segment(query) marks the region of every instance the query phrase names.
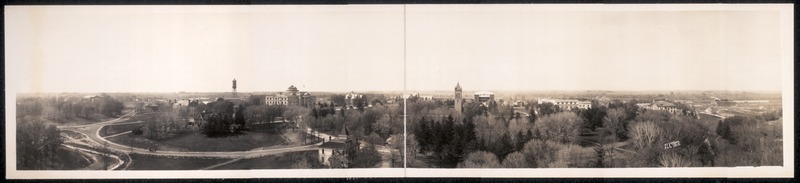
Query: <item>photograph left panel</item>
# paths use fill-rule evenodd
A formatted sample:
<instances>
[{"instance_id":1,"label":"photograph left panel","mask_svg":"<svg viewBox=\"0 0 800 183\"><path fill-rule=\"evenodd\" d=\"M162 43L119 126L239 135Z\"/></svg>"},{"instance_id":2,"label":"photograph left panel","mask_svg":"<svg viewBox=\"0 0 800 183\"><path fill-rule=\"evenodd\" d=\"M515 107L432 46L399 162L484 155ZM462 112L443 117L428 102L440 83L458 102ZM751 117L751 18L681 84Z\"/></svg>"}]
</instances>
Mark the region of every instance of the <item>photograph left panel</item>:
<instances>
[{"instance_id":1,"label":"photograph left panel","mask_svg":"<svg viewBox=\"0 0 800 183\"><path fill-rule=\"evenodd\" d=\"M372 176L402 176L404 63L403 6L370 6L5 6L5 31L6 125L6 167L9 178L91 178L132 173L138 178L157 177L332 177L351 176L373 172ZM256 170L259 174L239 170Z\"/></svg>"}]
</instances>

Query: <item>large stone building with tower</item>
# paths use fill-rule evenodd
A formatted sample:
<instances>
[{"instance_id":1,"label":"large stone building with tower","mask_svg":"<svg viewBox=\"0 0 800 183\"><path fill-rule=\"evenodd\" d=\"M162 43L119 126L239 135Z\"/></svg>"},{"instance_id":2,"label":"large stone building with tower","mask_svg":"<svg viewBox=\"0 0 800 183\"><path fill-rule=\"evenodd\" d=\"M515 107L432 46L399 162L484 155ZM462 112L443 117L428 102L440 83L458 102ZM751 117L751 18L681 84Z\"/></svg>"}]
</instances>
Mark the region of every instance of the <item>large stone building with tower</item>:
<instances>
[{"instance_id":1,"label":"large stone building with tower","mask_svg":"<svg viewBox=\"0 0 800 183\"><path fill-rule=\"evenodd\" d=\"M316 98L307 92L302 92L298 90L295 86L291 85L286 91L286 93L280 93L273 95L265 97L265 105L279 105L294 106L313 107L315 102Z\"/></svg>"}]
</instances>

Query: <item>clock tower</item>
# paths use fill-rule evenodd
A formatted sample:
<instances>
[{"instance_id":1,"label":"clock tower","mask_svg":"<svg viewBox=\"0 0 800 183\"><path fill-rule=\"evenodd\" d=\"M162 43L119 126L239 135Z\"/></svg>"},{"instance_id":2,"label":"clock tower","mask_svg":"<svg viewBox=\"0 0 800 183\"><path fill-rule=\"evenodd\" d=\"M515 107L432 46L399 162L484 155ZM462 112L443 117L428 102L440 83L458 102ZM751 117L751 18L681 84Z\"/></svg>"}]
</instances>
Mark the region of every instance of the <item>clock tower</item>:
<instances>
[{"instance_id":1,"label":"clock tower","mask_svg":"<svg viewBox=\"0 0 800 183\"><path fill-rule=\"evenodd\" d=\"M455 92L454 105L455 110L459 112L459 113L463 112L463 106L462 89L459 82L456 86L455 88Z\"/></svg>"}]
</instances>

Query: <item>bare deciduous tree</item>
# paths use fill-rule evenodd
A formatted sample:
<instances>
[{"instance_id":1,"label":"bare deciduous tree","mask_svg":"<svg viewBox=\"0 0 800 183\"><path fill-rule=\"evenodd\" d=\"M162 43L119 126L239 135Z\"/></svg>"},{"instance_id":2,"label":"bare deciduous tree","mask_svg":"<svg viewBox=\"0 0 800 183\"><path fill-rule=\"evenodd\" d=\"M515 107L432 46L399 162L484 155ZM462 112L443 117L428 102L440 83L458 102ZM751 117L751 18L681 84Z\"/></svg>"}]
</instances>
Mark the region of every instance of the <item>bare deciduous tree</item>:
<instances>
[{"instance_id":1,"label":"bare deciduous tree","mask_svg":"<svg viewBox=\"0 0 800 183\"><path fill-rule=\"evenodd\" d=\"M571 112L562 112L542 117L534 126L534 128L538 133L542 139L547 140L563 143L576 143L579 141L578 137L580 132L581 125L583 124L583 118L582 118Z\"/></svg>"},{"instance_id":2,"label":"bare deciduous tree","mask_svg":"<svg viewBox=\"0 0 800 183\"><path fill-rule=\"evenodd\" d=\"M631 141L637 149L648 148L656 143L661 136L663 132L657 125L650 121L643 122L639 122L631 124L630 131Z\"/></svg>"},{"instance_id":3,"label":"bare deciduous tree","mask_svg":"<svg viewBox=\"0 0 800 183\"><path fill-rule=\"evenodd\" d=\"M501 168L500 164L497 159L497 158L493 153L484 151L478 151L476 152L470 153L464 161L458 164L457 168Z\"/></svg>"}]
</instances>

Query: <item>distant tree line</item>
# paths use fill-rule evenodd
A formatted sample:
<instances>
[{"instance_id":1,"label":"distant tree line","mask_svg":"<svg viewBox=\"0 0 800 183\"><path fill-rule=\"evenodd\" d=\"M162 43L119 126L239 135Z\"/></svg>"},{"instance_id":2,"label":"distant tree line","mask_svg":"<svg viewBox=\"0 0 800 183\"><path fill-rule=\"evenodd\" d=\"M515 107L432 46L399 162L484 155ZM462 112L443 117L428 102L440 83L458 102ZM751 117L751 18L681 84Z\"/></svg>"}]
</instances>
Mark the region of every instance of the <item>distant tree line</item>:
<instances>
[{"instance_id":1,"label":"distant tree line","mask_svg":"<svg viewBox=\"0 0 800 183\"><path fill-rule=\"evenodd\" d=\"M57 122L60 122L75 118L93 118L94 114L99 114L111 117L120 115L125 106L118 100L105 94L101 94L100 96L89 99L82 99L68 98L66 101L65 98L49 97L38 97L24 98L18 101L17 108L17 116L40 116L45 119L53 120Z\"/></svg>"}]
</instances>

